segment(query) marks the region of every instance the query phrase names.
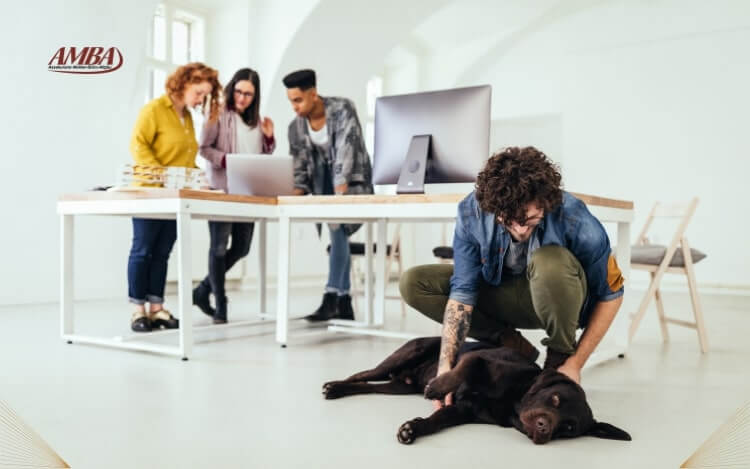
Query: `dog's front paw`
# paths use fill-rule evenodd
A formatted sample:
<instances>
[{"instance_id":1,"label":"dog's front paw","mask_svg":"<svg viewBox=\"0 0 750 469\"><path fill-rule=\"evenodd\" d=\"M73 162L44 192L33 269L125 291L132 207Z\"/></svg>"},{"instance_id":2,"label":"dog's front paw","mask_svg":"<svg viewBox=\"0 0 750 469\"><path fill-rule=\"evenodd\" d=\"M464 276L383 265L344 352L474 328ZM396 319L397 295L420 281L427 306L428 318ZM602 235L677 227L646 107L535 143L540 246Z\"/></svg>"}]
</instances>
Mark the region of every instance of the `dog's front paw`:
<instances>
[{"instance_id":1,"label":"dog's front paw","mask_svg":"<svg viewBox=\"0 0 750 469\"><path fill-rule=\"evenodd\" d=\"M397 434L397 438L400 443L405 444L409 444L413 443L417 436L416 433L416 427L420 421L425 420L421 418L416 418L401 425L398 430Z\"/></svg>"},{"instance_id":2,"label":"dog's front paw","mask_svg":"<svg viewBox=\"0 0 750 469\"><path fill-rule=\"evenodd\" d=\"M432 386L430 381L426 387L425 388L424 392L424 396L426 399L435 400L439 400L443 398L444 394L440 393L436 388Z\"/></svg>"},{"instance_id":3,"label":"dog's front paw","mask_svg":"<svg viewBox=\"0 0 750 469\"><path fill-rule=\"evenodd\" d=\"M342 387L344 383L341 381L332 381L324 384L322 388L322 393L325 399L335 399L343 396Z\"/></svg>"},{"instance_id":4,"label":"dog's front paw","mask_svg":"<svg viewBox=\"0 0 750 469\"><path fill-rule=\"evenodd\" d=\"M424 398L432 400L439 400L445 397L452 390L448 388L448 381L445 374L437 377L430 380L424 390Z\"/></svg>"}]
</instances>

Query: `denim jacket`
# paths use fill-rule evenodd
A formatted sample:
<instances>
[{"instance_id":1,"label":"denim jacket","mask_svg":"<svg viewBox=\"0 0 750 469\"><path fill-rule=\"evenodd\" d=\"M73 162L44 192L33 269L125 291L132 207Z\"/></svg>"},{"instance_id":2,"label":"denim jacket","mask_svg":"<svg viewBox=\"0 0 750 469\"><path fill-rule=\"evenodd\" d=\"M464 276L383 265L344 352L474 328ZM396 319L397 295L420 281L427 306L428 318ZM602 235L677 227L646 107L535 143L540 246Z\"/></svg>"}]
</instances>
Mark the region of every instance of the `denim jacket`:
<instances>
[{"instance_id":1,"label":"denim jacket","mask_svg":"<svg viewBox=\"0 0 750 469\"><path fill-rule=\"evenodd\" d=\"M592 310L598 302L612 300L624 294L624 279L611 251L608 237L599 220L592 215L584 203L567 192L563 192L563 203L556 211L545 214L529 241L529 255L538 247L548 245L558 245L566 248L577 258L585 272L588 288L588 294L579 318L579 326L585 328ZM494 287L502 283L503 259L511 238L506 229L496 221L496 215L481 211L473 191L459 203L453 244L454 254L454 272L450 282L451 287L450 298L468 305L475 305L481 280Z\"/></svg>"}]
</instances>

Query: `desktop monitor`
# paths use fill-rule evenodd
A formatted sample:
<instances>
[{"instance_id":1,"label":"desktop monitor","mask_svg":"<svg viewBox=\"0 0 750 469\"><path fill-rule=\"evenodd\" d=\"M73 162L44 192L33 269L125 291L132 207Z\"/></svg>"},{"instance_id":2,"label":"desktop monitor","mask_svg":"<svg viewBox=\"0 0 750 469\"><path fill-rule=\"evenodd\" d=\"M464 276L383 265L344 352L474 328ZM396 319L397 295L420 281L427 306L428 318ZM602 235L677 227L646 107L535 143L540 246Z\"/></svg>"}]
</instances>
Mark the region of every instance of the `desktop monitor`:
<instances>
[{"instance_id":1,"label":"desktop monitor","mask_svg":"<svg viewBox=\"0 0 750 469\"><path fill-rule=\"evenodd\" d=\"M380 97L376 100L373 184L397 184L397 193L424 193L424 183L451 183L474 182L478 174L483 168L489 156L490 111L491 89L489 85L478 86L437 91Z\"/></svg>"}]
</instances>

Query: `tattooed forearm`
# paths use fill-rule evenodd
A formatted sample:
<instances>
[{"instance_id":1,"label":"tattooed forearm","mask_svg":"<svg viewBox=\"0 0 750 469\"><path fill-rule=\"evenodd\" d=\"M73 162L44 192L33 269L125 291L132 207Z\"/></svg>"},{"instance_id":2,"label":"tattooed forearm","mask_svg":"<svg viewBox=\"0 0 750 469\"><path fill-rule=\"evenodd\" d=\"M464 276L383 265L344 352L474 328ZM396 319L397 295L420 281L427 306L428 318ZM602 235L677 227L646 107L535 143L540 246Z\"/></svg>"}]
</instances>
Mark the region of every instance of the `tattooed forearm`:
<instances>
[{"instance_id":1,"label":"tattooed forearm","mask_svg":"<svg viewBox=\"0 0 750 469\"><path fill-rule=\"evenodd\" d=\"M450 370L455 364L457 357L458 350L464 341L468 333L471 322L471 318L472 306L463 304L453 300L448 300L444 314L441 347L438 368L438 375Z\"/></svg>"}]
</instances>

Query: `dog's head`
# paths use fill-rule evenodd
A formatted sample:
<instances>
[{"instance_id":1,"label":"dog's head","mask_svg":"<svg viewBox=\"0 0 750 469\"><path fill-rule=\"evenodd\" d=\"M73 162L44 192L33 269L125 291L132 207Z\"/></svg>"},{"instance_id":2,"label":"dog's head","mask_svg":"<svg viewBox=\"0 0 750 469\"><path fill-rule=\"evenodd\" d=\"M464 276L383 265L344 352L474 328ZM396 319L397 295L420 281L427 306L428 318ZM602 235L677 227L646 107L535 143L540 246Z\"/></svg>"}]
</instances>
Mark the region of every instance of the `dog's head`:
<instances>
[{"instance_id":1,"label":"dog's head","mask_svg":"<svg viewBox=\"0 0 750 469\"><path fill-rule=\"evenodd\" d=\"M631 441L631 437L628 433L610 424L596 421L586 399L585 393L581 387L566 376L554 370L545 370L537 378L531 387L516 406L516 412L519 417L517 428L528 436L536 444L544 444L552 439L571 438L588 435L600 438Z\"/></svg>"}]
</instances>

